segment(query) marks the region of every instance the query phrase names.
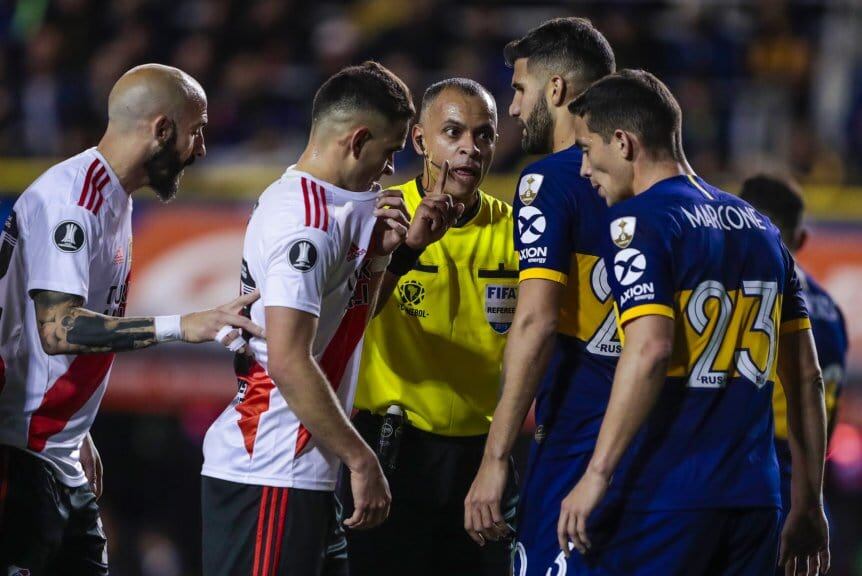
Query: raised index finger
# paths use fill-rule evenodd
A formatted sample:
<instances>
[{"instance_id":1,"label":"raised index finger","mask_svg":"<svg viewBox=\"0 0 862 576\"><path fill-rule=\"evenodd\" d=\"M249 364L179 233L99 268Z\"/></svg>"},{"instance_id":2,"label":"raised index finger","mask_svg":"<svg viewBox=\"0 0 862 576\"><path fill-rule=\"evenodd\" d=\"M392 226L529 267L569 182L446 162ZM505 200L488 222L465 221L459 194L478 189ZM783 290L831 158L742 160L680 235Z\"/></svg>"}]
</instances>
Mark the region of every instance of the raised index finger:
<instances>
[{"instance_id":1,"label":"raised index finger","mask_svg":"<svg viewBox=\"0 0 862 576\"><path fill-rule=\"evenodd\" d=\"M441 166L439 175L433 191L434 194L442 194L446 184L448 177L449 169L450 165L448 160L445 160Z\"/></svg>"}]
</instances>

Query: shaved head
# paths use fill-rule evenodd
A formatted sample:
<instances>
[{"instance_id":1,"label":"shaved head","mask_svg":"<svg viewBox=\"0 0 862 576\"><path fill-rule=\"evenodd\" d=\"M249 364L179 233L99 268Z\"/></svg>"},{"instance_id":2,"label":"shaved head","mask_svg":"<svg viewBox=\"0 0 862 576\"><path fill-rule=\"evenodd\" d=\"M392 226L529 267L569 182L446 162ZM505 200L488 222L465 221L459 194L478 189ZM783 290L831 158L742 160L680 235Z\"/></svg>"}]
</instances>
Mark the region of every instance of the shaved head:
<instances>
[{"instance_id":1,"label":"shaved head","mask_svg":"<svg viewBox=\"0 0 862 576\"><path fill-rule=\"evenodd\" d=\"M119 78L109 94L108 107L109 123L99 148L114 152L116 163L129 173L135 186L150 186L164 202L172 199L177 192L184 168L206 154L203 131L207 123L207 101L205 92L199 83L188 74L176 68L158 64L145 64L131 69Z\"/></svg>"},{"instance_id":2,"label":"shaved head","mask_svg":"<svg viewBox=\"0 0 862 576\"><path fill-rule=\"evenodd\" d=\"M190 106L206 107L206 95L200 84L188 74L176 68L159 64L145 64L131 69L116 82L109 95L108 112L109 122L120 128L131 128L139 121L150 121L162 114L176 122Z\"/></svg>"}]
</instances>

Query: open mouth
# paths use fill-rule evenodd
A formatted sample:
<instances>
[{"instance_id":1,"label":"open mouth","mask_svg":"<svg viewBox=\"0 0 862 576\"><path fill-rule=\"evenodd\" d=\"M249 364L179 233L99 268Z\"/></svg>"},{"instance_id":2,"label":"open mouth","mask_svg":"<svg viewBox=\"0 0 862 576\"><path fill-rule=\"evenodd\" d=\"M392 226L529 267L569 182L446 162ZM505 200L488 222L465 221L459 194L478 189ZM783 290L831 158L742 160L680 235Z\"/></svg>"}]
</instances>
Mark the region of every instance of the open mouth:
<instances>
[{"instance_id":1,"label":"open mouth","mask_svg":"<svg viewBox=\"0 0 862 576\"><path fill-rule=\"evenodd\" d=\"M477 179L479 174L479 170L478 167L462 166L452 168L449 173L453 176L459 180L464 181L471 181Z\"/></svg>"}]
</instances>

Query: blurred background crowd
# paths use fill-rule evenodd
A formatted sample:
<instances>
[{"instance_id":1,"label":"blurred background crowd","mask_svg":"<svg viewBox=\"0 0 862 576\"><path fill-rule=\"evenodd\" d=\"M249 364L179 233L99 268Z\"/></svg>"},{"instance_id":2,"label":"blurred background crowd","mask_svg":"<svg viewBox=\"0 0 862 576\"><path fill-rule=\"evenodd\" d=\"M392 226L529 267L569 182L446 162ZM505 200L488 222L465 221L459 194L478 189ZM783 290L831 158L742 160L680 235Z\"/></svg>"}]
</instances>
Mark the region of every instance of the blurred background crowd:
<instances>
[{"instance_id":1,"label":"blurred background crowd","mask_svg":"<svg viewBox=\"0 0 862 576\"><path fill-rule=\"evenodd\" d=\"M210 120L207 137L212 160L284 161L302 145L309 114L309 101L321 81L343 65L374 57L398 73L418 95L431 81L455 75L469 76L491 88L504 112L510 100L509 75L501 56L501 47L536 22L568 12L590 17L612 42L620 66L646 68L666 80L685 109L685 141L693 165L706 177L751 171L752 166L788 166L804 180L829 184L862 183L862 48L856 40L862 35L862 7L858 1L702 0L543 3L529 2L459 2L444 0L341 0L7 0L0 4L0 155L70 155L93 142L104 124L106 94L117 76L134 64L154 60L179 66L199 79L210 95ZM520 157L517 134L511 122L503 121L496 170L507 171Z\"/></svg>"},{"instance_id":2,"label":"blurred background crowd","mask_svg":"<svg viewBox=\"0 0 862 576\"><path fill-rule=\"evenodd\" d=\"M827 495L834 519L834 572L838 576L862 576L862 327L854 308L862 305L862 44L862 0L710 0L537 2L423 0L0 0L0 217L4 218L17 195L52 161L96 144L105 126L108 91L117 78L132 65L153 61L175 65L194 75L209 93L208 159L189 169L179 201L170 208L135 200L135 267L129 314L163 314L215 305L236 292L243 229L252 199L298 155L305 143L313 93L323 80L342 66L373 57L405 79L417 100L430 82L455 75L478 79L496 95L500 114L500 142L488 190L510 200L517 172L528 160L520 150L520 129L508 117L511 72L501 58L503 45L551 16L588 16L612 43L619 67L646 68L666 80L684 109L684 143L690 162L703 177L736 191L741 178L762 169L790 172L808 187L813 241L799 258L831 291L847 315L852 343L849 381L831 450ZM200 573L199 477L203 432L236 391L229 358L216 347L203 350L168 346L119 358L93 434L105 462L104 518L109 537L113 575L174 576ZM397 180L414 176L420 164L409 150L396 157Z\"/></svg>"}]
</instances>

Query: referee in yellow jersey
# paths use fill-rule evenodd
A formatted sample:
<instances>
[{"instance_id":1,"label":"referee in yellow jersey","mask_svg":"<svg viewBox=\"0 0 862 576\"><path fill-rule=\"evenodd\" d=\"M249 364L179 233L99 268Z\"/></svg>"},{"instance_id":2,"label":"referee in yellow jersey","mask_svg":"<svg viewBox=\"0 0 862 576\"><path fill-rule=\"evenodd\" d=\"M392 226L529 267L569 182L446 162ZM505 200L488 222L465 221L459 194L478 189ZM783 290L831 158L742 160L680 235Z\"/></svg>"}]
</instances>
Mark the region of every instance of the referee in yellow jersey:
<instances>
[{"instance_id":1,"label":"referee in yellow jersey","mask_svg":"<svg viewBox=\"0 0 862 576\"><path fill-rule=\"evenodd\" d=\"M518 260L513 244L512 206L478 189L492 162L497 140L497 109L492 95L477 82L456 77L433 84L424 93L419 120L412 130L412 144L424 160L423 174L397 187L415 221L420 203L445 194L464 206L463 216L434 243L409 231L404 247L394 255L384 280L376 316L366 332L356 400L355 426L372 447L379 446L382 417L391 406L398 406L405 416L397 454L383 461L393 498L388 521L369 531L348 531L348 553L351 576L423 575L472 576L508 574L511 543L500 541L477 547L463 529L463 503L482 458L485 440L498 396L503 348L516 306ZM513 519L518 498L513 471L505 515L507 522ZM349 493L342 499L349 514Z\"/></svg>"}]
</instances>

